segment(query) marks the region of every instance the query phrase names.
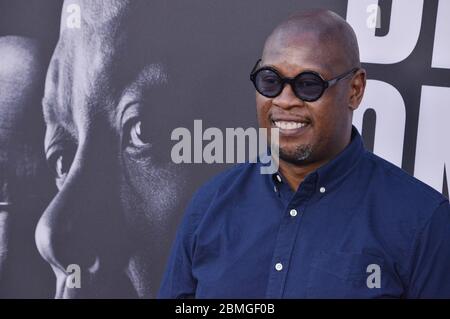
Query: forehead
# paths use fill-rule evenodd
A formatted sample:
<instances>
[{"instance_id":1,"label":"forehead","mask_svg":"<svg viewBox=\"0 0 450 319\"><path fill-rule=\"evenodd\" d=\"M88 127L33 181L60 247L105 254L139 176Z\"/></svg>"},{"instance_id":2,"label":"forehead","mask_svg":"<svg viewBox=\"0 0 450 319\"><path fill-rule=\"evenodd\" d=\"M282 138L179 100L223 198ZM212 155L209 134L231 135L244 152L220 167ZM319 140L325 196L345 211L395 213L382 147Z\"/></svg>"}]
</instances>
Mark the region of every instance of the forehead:
<instances>
[{"instance_id":1,"label":"forehead","mask_svg":"<svg viewBox=\"0 0 450 319\"><path fill-rule=\"evenodd\" d=\"M119 101L124 94L142 97L151 87L164 82L165 78L164 72L155 53L155 48L149 35L151 20L147 13L155 11L147 1L132 2L119 0L114 0L107 3L87 1L77 1L81 6L82 11L81 22L81 27L77 29L65 28L66 16L61 18L61 29L59 41L52 58L47 75L43 105L46 124L57 123L68 126L75 123L70 131L76 131L78 123L86 122L95 117L113 116L120 105Z\"/></svg>"},{"instance_id":2,"label":"forehead","mask_svg":"<svg viewBox=\"0 0 450 319\"><path fill-rule=\"evenodd\" d=\"M80 130L83 123L90 123L95 118L103 117L113 121L115 116L123 105L119 102L125 97L132 100L145 100L153 92L163 84L167 82L167 74L163 64L155 62L152 56L141 52L138 56L135 52L124 54L120 46L110 43L108 47L108 54L101 55L85 49L81 53L74 51L69 47L61 46L54 56L47 75L45 95L43 101L44 116L47 124L55 124L65 127L73 136Z\"/></svg>"},{"instance_id":3,"label":"forehead","mask_svg":"<svg viewBox=\"0 0 450 319\"><path fill-rule=\"evenodd\" d=\"M315 71L325 76L333 74L339 67L340 53L334 42L330 40L327 36L320 33L312 32L305 32L300 34L282 33L276 34L268 39L264 48L262 59L262 64L274 66L287 76L294 76L300 72L308 70Z\"/></svg>"}]
</instances>

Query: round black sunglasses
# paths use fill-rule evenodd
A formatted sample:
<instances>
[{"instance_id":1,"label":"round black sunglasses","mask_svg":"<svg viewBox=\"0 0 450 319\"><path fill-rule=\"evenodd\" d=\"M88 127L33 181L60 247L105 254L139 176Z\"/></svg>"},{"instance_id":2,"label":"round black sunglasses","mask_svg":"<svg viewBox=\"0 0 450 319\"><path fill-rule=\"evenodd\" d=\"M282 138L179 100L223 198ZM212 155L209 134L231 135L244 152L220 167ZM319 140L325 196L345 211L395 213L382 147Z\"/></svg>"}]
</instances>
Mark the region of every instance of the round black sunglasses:
<instances>
[{"instance_id":1,"label":"round black sunglasses","mask_svg":"<svg viewBox=\"0 0 450 319\"><path fill-rule=\"evenodd\" d=\"M332 86L345 77L356 72L360 68L354 68L328 81L323 79L318 73L311 71L302 72L293 78L283 77L275 68L267 66L258 69L258 66L262 59L259 59L253 68L250 75L250 79L253 83L257 91L262 95L266 97L273 98L279 95L282 91L286 83L290 85L295 95L301 100L309 102L313 102L319 99L323 94L326 89Z\"/></svg>"}]
</instances>

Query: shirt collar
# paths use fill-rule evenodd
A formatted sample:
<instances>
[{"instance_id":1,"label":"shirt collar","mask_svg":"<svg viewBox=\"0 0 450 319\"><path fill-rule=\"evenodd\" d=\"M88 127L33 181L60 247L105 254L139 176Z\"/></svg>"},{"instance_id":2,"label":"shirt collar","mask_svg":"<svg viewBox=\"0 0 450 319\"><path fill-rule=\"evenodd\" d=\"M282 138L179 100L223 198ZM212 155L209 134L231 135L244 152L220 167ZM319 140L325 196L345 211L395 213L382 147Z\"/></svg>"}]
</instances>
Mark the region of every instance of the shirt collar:
<instances>
[{"instance_id":1,"label":"shirt collar","mask_svg":"<svg viewBox=\"0 0 450 319\"><path fill-rule=\"evenodd\" d=\"M352 125L351 139L350 143L334 158L313 172L307 175L302 184L314 183L314 189L323 194L327 193L336 187L352 170L361 158L365 150L361 136L357 129ZM281 183L285 183L284 179L279 172L269 175L275 187L279 187Z\"/></svg>"}]
</instances>

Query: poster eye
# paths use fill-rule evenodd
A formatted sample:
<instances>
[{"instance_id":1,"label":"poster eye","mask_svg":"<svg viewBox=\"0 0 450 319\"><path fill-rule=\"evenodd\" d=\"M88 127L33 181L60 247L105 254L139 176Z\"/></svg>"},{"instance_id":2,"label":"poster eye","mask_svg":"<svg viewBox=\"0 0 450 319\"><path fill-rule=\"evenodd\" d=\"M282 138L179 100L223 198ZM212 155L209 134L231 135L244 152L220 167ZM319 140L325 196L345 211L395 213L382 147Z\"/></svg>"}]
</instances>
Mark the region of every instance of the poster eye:
<instances>
[{"instance_id":1,"label":"poster eye","mask_svg":"<svg viewBox=\"0 0 450 319\"><path fill-rule=\"evenodd\" d=\"M70 152L60 151L55 154L50 158L49 162L52 169L54 173L54 177L57 179L61 179L65 178L69 171L72 164L73 158L73 154L72 156Z\"/></svg>"},{"instance_id":2,"label":"poster eye","mask_svg":"<svg viewBox=\"0 0 450 319\"><path fill-rule=\"evenodd\" d=\"M56 160L55 167L55 171L58 176L62 176L67 174L69 169L65 163L65 159L63 155L60 155Z\"/></svg>"},{"instance_id":3,"label":"poster eye","mask_svg":"<svg viewBox=\"0 0 450 319\"><path fill-rule=\"evenodd\" d=\"M150 143L150 138L145 126L141 120L139 120L134 122L131 126L130 131L130 144L133 146L138 148L148 146Z\"/></svg>"}]
</instances>

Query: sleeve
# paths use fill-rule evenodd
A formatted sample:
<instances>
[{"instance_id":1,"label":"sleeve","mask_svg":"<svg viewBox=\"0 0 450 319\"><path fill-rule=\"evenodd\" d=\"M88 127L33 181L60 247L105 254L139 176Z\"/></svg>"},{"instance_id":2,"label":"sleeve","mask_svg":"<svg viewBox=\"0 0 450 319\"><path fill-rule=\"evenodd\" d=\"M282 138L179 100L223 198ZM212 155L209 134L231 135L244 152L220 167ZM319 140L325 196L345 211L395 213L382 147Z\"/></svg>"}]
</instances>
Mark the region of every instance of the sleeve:
<instances>
[{"instance_id":1,"label":"sleeve","mask_svg":"<svg viewBox=\"0 0 450 319\"><path fill-rule=\"evenodd\" d=\"M411 258L410 277L409 288L408 286L406 298L450 298L450 206L448 200L439 206L419 233L413 246L414 248Z\"/></svg>"},{"instance_id":2,"label":"sleeve","mask_svg":"<svg viewBox=\"0 0 450 319\"><path fill-rule=\"evenodd\" d=\"M185 211L183 219L178 229L172 248L157 298L163 299L194 298L195 296L197 282L192 273L192 257L195 247L194 233L198 223L199 213L203 210L198 200L203 197L197 193L193 198Z\"/></svg>"}]
</instances>

